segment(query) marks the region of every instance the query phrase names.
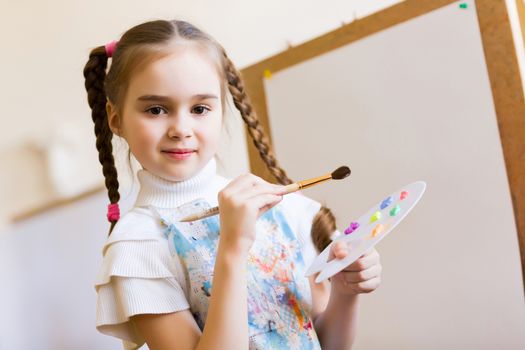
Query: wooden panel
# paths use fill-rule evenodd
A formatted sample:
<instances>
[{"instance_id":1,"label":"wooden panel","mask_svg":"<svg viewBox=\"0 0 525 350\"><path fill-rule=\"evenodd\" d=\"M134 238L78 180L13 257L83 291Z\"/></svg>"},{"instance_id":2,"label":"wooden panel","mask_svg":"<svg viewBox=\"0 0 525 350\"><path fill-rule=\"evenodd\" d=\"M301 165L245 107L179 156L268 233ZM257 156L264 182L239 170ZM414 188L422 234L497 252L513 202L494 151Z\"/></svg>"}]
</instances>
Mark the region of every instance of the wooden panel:
<instances>
[{"instance_id":1,"label":"wooden panel","mask_svg":"<svg viewBox=\"0 0 525 350\"><path fill-rule=\"evenodd\" d=\"M514 211L520 249L522 269L522 277L525 284L525 104L517 59L509 20L504 0L477 0L477 11L485 55L498 123Z\"/></svg>"},{"instance_id":2,"label":"wooden panel","mask_svg":"<svg viewBox=\"0 0 525 350\"><path fill-rule=\"evenodd\" d=\"M525 0L516 0L516 3L518 11L520 22L522 37L524 45L525 47Z\"/></svg>"}]
</instances>

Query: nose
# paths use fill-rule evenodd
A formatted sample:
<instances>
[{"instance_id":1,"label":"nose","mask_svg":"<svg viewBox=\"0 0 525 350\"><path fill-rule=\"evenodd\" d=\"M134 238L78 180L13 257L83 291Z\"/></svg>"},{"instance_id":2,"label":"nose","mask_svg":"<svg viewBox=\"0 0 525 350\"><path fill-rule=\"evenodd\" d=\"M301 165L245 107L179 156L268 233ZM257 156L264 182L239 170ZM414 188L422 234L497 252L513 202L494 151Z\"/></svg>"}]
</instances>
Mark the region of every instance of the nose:
<instances>
[{"instance_id":1,"label":"nose","mask_svg":"<svg viewBox=\"0 0 525 350\"><path fill-rule=\"evenodd\" d=\"M170 118L167 132L167 136L171 139L182 139L191 137L193 133L192 128L191 118L183 114L178 114Z\"/></svg>"}]
</instances>

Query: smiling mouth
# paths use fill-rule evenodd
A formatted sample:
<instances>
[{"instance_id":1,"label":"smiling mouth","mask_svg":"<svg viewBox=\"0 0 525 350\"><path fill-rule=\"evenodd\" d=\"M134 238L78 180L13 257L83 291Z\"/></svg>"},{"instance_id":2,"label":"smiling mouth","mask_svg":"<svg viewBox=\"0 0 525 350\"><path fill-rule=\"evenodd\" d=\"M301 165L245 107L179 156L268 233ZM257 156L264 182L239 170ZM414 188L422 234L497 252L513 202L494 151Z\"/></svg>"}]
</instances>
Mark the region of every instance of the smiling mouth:
<instances>
[{"instance_id":1,"label":"smiling mouth","mask_svg":"<svg viewBox=\"0 0 525 350\"><path fill-rule=\"evenodd\" d=\"M189 149L175 149L171 150L163 150L162 152L166 153L170 153L181 154L191 153L195 152L195 150Z\"/></svg>"},{"instance_id":2,"label":"smiling mouth","mask_svg":"<svg viewBox=\"0 0 525 350\"><path fill-rule=\"evenodd\" d=\"M162 152L172 159L181 160L189 158L192 154L196 152L196 150L188 149L173 149L169 150L163 150Z\"/></svg>"}]
</instances>

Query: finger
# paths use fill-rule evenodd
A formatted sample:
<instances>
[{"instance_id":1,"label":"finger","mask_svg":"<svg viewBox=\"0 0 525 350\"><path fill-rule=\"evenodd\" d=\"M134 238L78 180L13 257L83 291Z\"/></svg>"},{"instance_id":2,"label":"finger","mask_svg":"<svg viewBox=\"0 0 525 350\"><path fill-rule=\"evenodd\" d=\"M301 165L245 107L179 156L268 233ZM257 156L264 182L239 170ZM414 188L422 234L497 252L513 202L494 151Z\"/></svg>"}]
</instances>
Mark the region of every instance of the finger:
<instances>
[{"instance_id":1,"label":"finger","mask_svg":"<svg viewBox=\"0 0 525 350\"><path fill-rule=\"evenodd\" d=\"M281 201L279 200L272 204L269 204L260 209L260 211L259 215L263 215L261 214L269 210L275 206ZM282 201L282 196L281 199Z\"/></svg>"},{"instance_id":2,"label":"finger","mask_svg":"<svg viewBox=\"0 0 525 350\"><path fill-rule=\"evenodd\" d=\"M229 195L233 195L255 186L255 185L266 182L258 176L251 174L245 174L238 177L232 181L229 185Z\"/></svg>"},{"instance_id":3,"label":"finger","mask_svg":"<svg viewBox=\"0 0 525 350\"><path fill-rule=\"evenodd\" d=\"M251 187L238 192L235 196L236 200L240 201L244 201L260 195L267 194L278 195L278 191L274 185L266 183L258 183Z\"/></svg>"},{"instance_id":4,"label":"finger","mask_svg":"<svg viewBox=\"0 0 525 350\"><path fill-rule=\"evenodd\" d=\"M257 196L261 194L267 194L282 195L282 188L283 186L270 183L258 177L252 178L253 182L250 183L249 181L241 187L237 188L235 193L232 195L236 197L236 200L242 201Z\"/></svg>"},{"instance_id":5,"label":"finger","mask_svg":"<svg viewBox=\"0 0 525 350\"><path fill-rule=\"evenodd\" d=\"M229 196L232 196L238 193L259 183L264 182L264 180L257 176L249 173L237 177L228 184L223 191Z\"/></svg>"},{"instance_id":6,"label":"finger","mask_svg":"<svg viewBox=\"0 0 525 350\"><path fill-rule=\"evenodd\" d=\"M271 194L263 194L256 196L249 199L246 204L253 207L258 209L259 211L259 216L267 210L263 208L271 206L278 204L282 199L282 196L279 196Z\"/></svg>"},{"instance_id":7,"label":"finger","mask_svg":"<svg viewBox=\"0 0 525 350\"><path fill-rule=\"evenodd\" d=\"M348 248L346 244L340 241L334 243L331 247L329 254L329 260L331 260L335 258L340 259L342 259L346 257L348 253Z\"/></svg>"},{"instance_id":8,"label":"finger","mask_svg":"<svg viewBox=\"0 0 525 350\"><path fill-rule=\"evenodd\" d=\"M285 195L291 193L290 191L286 189L287 186L279 184L274 184L274 185L276 189L276 194L279 195Z\"/></svg>"},{"instance_id":9,"label":"finger","mask_svg":"<svg viewBox=\"0 0 525 350\"><path fill-rule=\"evenodd\" d=\"M346 268L345 267L344 271L351 272L356 272L360 271L365 270L376 264L379 264L380 258L378 253L374 248L368 255L364 255Z\"/></svg>"},{"instance_id":10,"label":"finger","mask_svg":"<svg viewBox=\"0 0 525 350\"><path fill-rule=\"evenodd\" d=\"M379 286L381 282L381 278L379 277L375 277L375 278L365 281L357 283L349 283L348 282L347 287L358 292L359 293L369 293L377 289Z\"/></svg>"},{"instance_id":11,"label":"finger","mask_svg":"<svg viewBox=\"0 0 525 350\"><path fill-rule=\"evenodd\" d=\"M339 273L343 274L343 278L346 282L353 283L357 283L367 281L375 278L381 275L382 270L382 266L380 264L376 264L367 269L357 272L352 272L342 271Z\"/></svg>"},{"instance_id":12,"label":"finger","mask_svg":"<svg viewBox=\"0 0 525 350\"><path fill-rule=\"evenodd\" d=\"M221 191L218 196L219 202L223 201L227 201L235 203L240 204L247 198L254 195L252 194L247 196L243 193L253 188L261 185L261 183L266 183L264 180L252 174L246 174L236 178Z\"/></svg>"}]
</instances>

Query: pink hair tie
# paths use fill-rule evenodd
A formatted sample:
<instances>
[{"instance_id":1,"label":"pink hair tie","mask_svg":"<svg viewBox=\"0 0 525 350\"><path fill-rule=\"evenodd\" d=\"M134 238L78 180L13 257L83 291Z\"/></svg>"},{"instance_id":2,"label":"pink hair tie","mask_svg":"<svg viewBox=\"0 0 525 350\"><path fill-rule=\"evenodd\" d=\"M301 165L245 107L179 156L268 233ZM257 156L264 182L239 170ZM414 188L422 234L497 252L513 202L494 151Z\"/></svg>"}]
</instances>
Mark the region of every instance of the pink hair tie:
<instances>
[{"instance_id":1,"label":"pink hair tie","mask_svg":"<svg viewBox=\"0 0 525 350\"><path fill-rule=\"evenodd\" d=\"M112 203L108 205L108 207L107 218L109 222L115 222L119 220L120 216L120 212L119 208L118 203Z\"/></svg>"},{"instance_id":2,"label":"pink hair tie","mask_svg":"<svg viewBox=\"0 0 525 350\"><path fill-rule=\"evenodd\" d=\"M112 57L115 51L116 47L118 43L118 41L113 41L105 45L105 49L107 57Z\"/></svg>"}]
</instances>

